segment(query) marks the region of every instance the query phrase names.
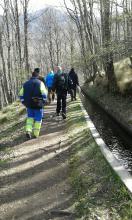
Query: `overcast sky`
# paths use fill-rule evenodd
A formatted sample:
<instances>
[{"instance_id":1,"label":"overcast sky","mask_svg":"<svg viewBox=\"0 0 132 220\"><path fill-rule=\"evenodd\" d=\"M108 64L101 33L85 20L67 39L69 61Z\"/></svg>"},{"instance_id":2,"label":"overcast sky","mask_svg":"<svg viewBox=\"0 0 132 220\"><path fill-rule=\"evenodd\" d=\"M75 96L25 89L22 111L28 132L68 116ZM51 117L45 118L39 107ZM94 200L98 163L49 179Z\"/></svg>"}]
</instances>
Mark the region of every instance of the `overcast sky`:
<instances>
[{"instance_id":1,"label":"overcast sky","mask_svg":"<svg viewBox=\"0 0 132 220\"><path fill-rule=\"evenodd\" d=\"M31 10L35 10L34 11L45 7L47 5L55 6L60 7L64 5L63 2L63 0L30 0L30 6Z\"/></svg>"},{"instance_id":2,"label":"overcast sky","mask_svg":"<svg viewBox=\"0 0 132 220\"><path fill-rule=\"evenodd\" d=\"M29 3L29 8L30 12L36 11L40 9L42 9L46 6L55 6L59 9L64 9L64 5L63 0L30 0ZM70 5L70 0L66 0L67 3L70 8L71 3ZM0 14L2 14L2 9L0 6ZM2 1L4 0L0 0L0 3L4 2Z\"/></svg>"}]
</instances>

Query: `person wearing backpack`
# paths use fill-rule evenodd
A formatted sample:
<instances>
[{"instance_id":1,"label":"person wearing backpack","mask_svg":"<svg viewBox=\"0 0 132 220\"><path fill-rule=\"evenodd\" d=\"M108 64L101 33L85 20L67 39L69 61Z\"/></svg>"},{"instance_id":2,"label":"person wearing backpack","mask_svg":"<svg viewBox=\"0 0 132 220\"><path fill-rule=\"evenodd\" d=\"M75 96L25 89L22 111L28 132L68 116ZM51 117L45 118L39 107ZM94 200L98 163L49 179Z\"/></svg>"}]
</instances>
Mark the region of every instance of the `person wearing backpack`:
<instances>
[{"instance_id":1,"label":"person wearing backpack","mask_svg":"<svg viewBox=\"0 0 132 220\"><path fill-rule=\"evenodd\" d=\"M69 73L68 77L68 81L69 89L71 97L71 101L76 100L76 90L77 86L79 86L78 76L77 75L74 70L74 68L72 68Z\"/></svg>"},{"instance_id":2,"label":"person wearing backpack","mask_svg":"<svg viewBox=\"0 0 132 220\"><path fill-rule=\"evenodd\" d=\"M40 70L39 68L35 68L31 78L27 81L24 84L20 91L19 96L22 103L27 109L26 131L26 135L28 139L31 139L32 135L32 129L33 131L33 137L36 138L38 137L40 132L43 114L43 107L45 102L47 98L47 91L45 86L43 82L39 80L39 74Z\"/></svg>"},{"instance_id":3,"label":"person wearing backpack","mask_svg":"<svg viewBox=\"0 0 132 220\"><path fill-rule=\"evenodd\" d=\"M50 104L52 100L53 102L55 98L55 94L52 89L54 80L54 72L51 70L50 70L46 77L46 85L48 89L48 99Z\"/></svg>"},{"instance_id":4,"label":"person wearing backpack","mask_svg":"<svg viewBox=\"0 0 132 220\"><path fill-rule=\"evenodd\" d=\"M59 116L61 111L62 113L63 120L64 119L66 119L66 102L68 87L68 77L66 73L62 72L62 68L59 66L58 65L55 69L56 74L55 75L54 79L53 88L54 92L56 89L57 99L57 105L56 112L57 116Z\"/></svg>"}]
</instances>

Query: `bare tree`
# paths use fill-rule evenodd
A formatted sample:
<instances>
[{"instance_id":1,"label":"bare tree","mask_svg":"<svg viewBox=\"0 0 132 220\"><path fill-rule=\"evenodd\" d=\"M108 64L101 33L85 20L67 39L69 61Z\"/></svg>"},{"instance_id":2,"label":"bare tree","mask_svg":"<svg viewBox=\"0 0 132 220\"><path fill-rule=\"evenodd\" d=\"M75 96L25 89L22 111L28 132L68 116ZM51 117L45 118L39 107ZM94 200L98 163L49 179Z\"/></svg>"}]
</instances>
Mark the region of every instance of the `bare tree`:
<instances>
[{"instance_id":1,"label":"bare tree","mask_svg":"<svg viewBox=\"0 0 132 220\"><path fill-rule=\"evenodd\" d=\"M29 0L21 0L21 2L23 7L24 23L24 53L25 69L28 73L29 71L29 57L28 42L28 26L29 22L28 17L28 12Z\"/></svg>"},{"instance_id":2,"label":"bare tree","mask_svg":"<svg viewBox=\"0 0 132 220\"><path fill-rule=\"evenodd\" d=\"M37 34L35 41L36 42L37 40L38 44L36 46L36 51L43 61L44 65L46 65L47 70L48 68L49 67L54 68L54 65L58 65L62 63L67 63L67 60L69 60L70 53L69 51L70 45L68 45L70 40L69 39L69 34L68 30L67 21L63 23L63 15L62 13L56 10L51 8L47 8L44 12L42 16L39 20L39 26L37 27L39 35L39 39ZM65 19L67 19L66 15ZM63 28L62 25L62 23L63 24ZM41 55L40 53L41 50Z\"/></svg>"},{"instance_id":3,"label":"bare tree","mask_svg":"<svg viewBox=\"0 0 132 220\"><path fill-rule=\"evenodd\" d=\"M107 0L100 1L101 11L101 15L102 33L102 38L103 46L105 53L105 55L103 57L103 61L104 67L108 81L108 88L113 91L116 90L116 83L114 71L113 58L113 54L111 48L111 36L110 19L110 2L111 1Z\"/></svg>"}]
</instances>

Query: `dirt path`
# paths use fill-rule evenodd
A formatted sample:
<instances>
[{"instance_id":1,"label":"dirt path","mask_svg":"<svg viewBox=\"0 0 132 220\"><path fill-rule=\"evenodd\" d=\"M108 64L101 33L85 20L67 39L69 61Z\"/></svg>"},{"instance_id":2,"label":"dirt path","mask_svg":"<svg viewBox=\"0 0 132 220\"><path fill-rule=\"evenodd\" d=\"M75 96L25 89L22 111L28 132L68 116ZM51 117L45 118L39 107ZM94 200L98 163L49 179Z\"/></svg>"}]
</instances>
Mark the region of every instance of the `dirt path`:
<instances>
[{"instance_id":1,"label":"dirt path","mask_svg":"<svg viewBox=\"0 0 132 220\"><path fill-rule=\"evenodd\" d=\"M21 220L25 220L29 219L34 220L62 219L66 219L70 220L75 219L72 213L72 203L73 205L72 195L68 180L68 165L67 161L70 153L70 144L67 135L65 131L65 120L59 120L54 116L55 110L55 104L52 105L48 106L45 115L45 120L43 121L43 125L41 135L38 139L33 139L13 148L13 151L11 155L11 161L7 162L3 167L0 173L0 219L5 220L13 220L17 219Z\"/></svg>"}]
</instances>

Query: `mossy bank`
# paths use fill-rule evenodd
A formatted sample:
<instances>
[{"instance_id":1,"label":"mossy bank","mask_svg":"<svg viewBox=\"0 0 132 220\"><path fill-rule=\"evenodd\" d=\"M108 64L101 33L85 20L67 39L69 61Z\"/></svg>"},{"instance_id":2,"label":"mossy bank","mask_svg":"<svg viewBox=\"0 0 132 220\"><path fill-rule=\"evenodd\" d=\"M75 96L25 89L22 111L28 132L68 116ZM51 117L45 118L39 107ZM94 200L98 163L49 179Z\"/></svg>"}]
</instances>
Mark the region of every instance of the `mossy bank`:
<instances>
[{"instance_id":1,"label":"mossy bank","mask_svg":"<svg viewBox=\"0 0 132 220\"><path fill-rule=\"evenodd\" d=\"M125 187L109 165L102 154L99 147L98 147L86 125L85 119L80 106L80 99L75 102L71 102L68 107L68 127L69 137L72 142L72 152L71 157L69 161L70 173L70 180L74 193L75 204L75 208L77 215L77 219L94 220L94 219L109 220L115 220L117 219L128 220L132 219L132 201Z\"/></svg>"}]
</instances>

